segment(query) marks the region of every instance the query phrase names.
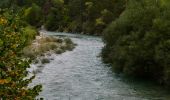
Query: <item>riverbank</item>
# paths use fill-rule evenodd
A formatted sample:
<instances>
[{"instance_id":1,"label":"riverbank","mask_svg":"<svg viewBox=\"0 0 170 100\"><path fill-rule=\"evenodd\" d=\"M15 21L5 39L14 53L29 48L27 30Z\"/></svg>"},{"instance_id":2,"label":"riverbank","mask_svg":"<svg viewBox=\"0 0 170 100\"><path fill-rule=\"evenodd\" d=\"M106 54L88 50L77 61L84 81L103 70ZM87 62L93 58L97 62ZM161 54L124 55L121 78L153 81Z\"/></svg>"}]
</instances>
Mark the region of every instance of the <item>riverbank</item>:
<instances>
[{"instance_id":1,"label":"riverbank","mask_svg":"<svg viewBox=\"0 0 170 100\"><path fill-rule=\"evenodd\" d=\"M77 34L62 33L54 32L49 32L47 31L44 33L55 36L54 35L63 37L68 36L73 42L77 44L76 48L73 51L64 53L60 55L56 55L54 54L47 57L54 59L48 64L44 64L42 67L41 64L31 64L32 68L30 71L34 70L32 71L37 75L33 81L30 85L40 84L44 85L42 91L37 98L42 98L52 100L58 99L61 100L101 100L139 100L170 100L169 93L162 89L148 82L139 81L131 80L133 79L122 78L122 76L115 74L112 70L111 66L103 63L101 57L98 57L104 45L101 38L99 37L90 36Z\"/></svg>"},{"instance_id":2,"label":"riverbank","mask_svg":"<svg viewBox=\"0 0 170 100\"><path fill-rule=\"evenodd\" d=\"M75 45L71 40L70 38L65 37L63 38L55 36L54 38L54 36L50 36L46 35L41 32L40 31L40 35L36 36L35 40L33 40L31 44L25 47L22 52L25 59L26 58L30 58L33 62L34 63L39 63L39 60L42 64L49 63L50 61L47 57L46 59L46 55L50 55L55 53L56 54L60 54L66 51L70 51L74 49Z\"/></svg>"}]
</instances>

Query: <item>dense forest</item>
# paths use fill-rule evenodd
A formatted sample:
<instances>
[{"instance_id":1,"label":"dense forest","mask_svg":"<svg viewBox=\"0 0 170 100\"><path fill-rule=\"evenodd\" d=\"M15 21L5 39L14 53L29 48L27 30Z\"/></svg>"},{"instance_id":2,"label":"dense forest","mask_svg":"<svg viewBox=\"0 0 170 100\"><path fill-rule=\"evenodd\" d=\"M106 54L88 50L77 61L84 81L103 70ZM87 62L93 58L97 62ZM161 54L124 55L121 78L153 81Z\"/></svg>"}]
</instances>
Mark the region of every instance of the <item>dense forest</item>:
<instances>
[{"instance_id":1,"label":"dense forest","mask_svg":"<svg viewBox=\"0 0 170 100\"><path fill-rule=\"evenodd\" d=\"M105 45L102 51L102 55L104 62L109 63L113 66L115 72L119 73L123 73L128 76L147 79L152 80L156 83L158 83L166 86L170 85L170 0L1 0L0 3L0 69L0 99L3 98L7 99L10 98L14 98L17 100L24 100L31 99L35 98L38 93L41 89L41 85L37 85L32 89L28 89L26 88L31 81L34 77L34 76L29 79L24 79L29 73L25 70L30 67L28 60L24 60L19 56L21 55L20 51L28 44L33 40L38 33L37 30L43 26L46 30L51 31L67 32L76 33L80 33L94 35L102 35Z\"/></svg>"},{"instance_id":2,"label":"dense forest","mask_svg":"<svg viewBox=\"0 0 170 100\"><path fill-rule=\"evenodd\" d=\"M23 15L22 17L31 25L37 27L41 27L39 26L44 25L47 30L52 31L57 31L74 32L90 34L101 34L104 28L119 16L125 8L126 5L124 0L99 0L101 1L95 0L35 0L37 1L29 0L15 0L15 4L10 4L10 0L8 5L7 0L3 0L1 4L2 4L4 8L7 4L6 8L7 7L12 5L16 10L16 6L23 9ZM31 17L35 16L34 17L34 18Z\"/></svg>"}]
</instances>

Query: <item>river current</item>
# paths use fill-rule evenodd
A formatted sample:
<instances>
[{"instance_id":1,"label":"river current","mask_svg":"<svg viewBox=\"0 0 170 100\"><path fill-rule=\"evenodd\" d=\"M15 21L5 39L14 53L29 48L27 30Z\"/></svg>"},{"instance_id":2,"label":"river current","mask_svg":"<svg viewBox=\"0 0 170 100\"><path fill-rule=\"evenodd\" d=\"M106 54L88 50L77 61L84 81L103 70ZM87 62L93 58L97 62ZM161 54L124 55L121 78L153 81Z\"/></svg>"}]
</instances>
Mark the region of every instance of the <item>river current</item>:
<instances>
[{"instance_id":1,"label":"river current","mask_svg":"<svg viewBox=\"0 0 170 100\"><path fill-rule=\"evenodd\" d=\"M59 33L55 32L44 32L45 34L52 35L65 36L71 38L73 42L77 44L77 45L73 51L68 51L60 55L54 54L50 55L51 63L43 65L43 67L37 68L38 64L32 64L33 69L35 68L39 69L39 73L36 74L36 78L33 81L32 85L41 84L43 85L43 90L37 98L44 98L44 100L170 100L170 97L167 92L163 89L157 86L153 86L151 82L145 82L129 80L128 81L121 77L121 75L118 75L113 72L111 66L104 64L101 59L100 54L101 50L104 45L100 37L82 35L78 34Z\"/></svg>"}]
</instances>

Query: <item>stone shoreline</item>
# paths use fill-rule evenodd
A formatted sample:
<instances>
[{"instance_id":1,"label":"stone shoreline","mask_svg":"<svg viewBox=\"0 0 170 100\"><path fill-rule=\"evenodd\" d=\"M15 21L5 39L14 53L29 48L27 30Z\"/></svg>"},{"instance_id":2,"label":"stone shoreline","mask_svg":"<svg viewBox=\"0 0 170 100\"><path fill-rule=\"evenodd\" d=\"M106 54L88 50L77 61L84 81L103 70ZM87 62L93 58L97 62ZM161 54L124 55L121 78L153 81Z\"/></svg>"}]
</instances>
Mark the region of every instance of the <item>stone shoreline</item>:
<instances>
[{"instance_id":1,"label":"stone shoreline","mask_svg":"<svg viewBox=\"0 0 170 100\"><path fill-rule=\"evenodd\" d=\"M50 56L50 55L55 53L56 54L60 54L66 51L70 51L73 50L76 44L73 43L70 38L63 38L55 36L50 36L46 35L41 32L39 36L36 36L35 40L33 40L33 42L29 45L23 49L22 54L23 52L23 57L26 58L30 58L33 62L34 63L39 63L41 62L42 64L49 63L50 61L50 59L46 57L46 55Z\"/></svg>"}]
</instances>

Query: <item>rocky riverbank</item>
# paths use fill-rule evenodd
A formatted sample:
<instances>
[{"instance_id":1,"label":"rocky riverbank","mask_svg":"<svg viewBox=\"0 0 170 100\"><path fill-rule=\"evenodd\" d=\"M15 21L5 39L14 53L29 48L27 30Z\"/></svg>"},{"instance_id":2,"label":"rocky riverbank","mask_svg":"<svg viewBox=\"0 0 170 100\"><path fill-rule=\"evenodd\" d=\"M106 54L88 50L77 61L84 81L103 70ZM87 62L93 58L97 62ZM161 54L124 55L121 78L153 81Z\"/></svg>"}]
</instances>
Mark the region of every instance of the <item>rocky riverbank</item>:
<instances>
[{"instance_id":1,"label":"rocky riverbank","mask_svg":"<svg viewBox=\"0 0 170 100\"><path fill-rule=\"evenodd\" d=\"M22 53L23 53L24 58L29 58L34 62L32 63L37 63L41 62L42 64L49 63L50 61L50 59L47 59L49 58L45 56L49 56L54 53L59 54L60 54L66 51L74 49L75 45L71 40L71 39L66 37L62 38L54 36L50 36L42 34L38 35L40 36L36 36L35 40L29 45L28 46L24 48Z\"/></svg>"}]
</instances>

